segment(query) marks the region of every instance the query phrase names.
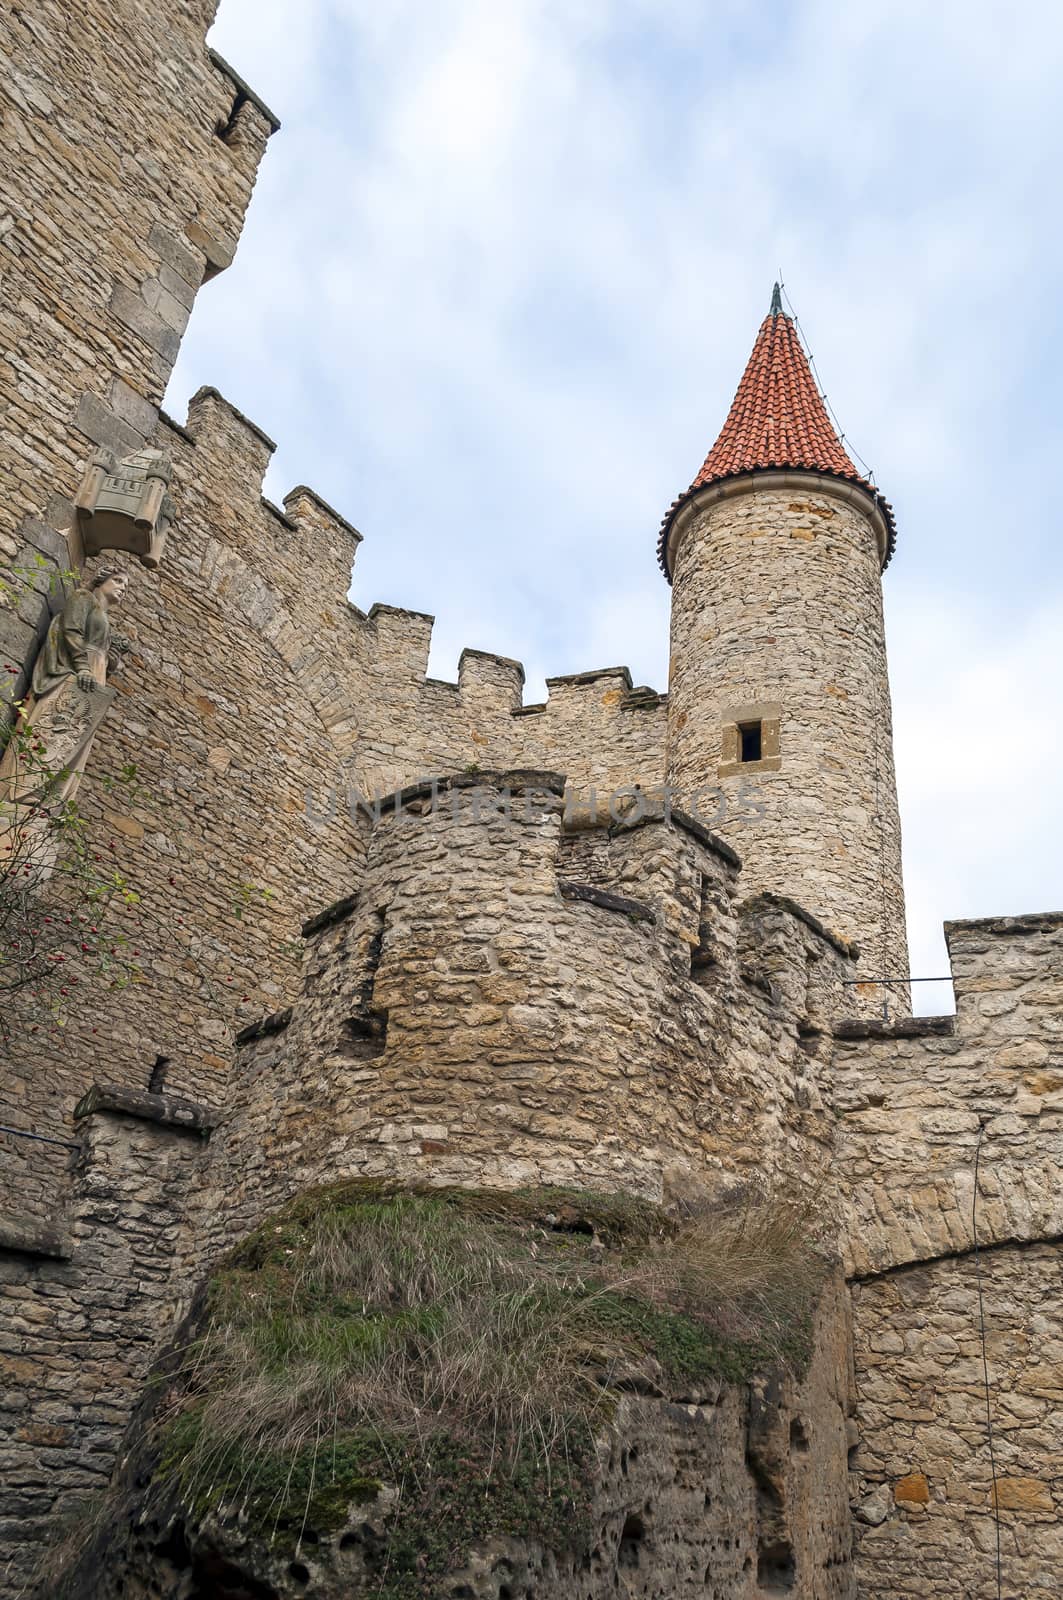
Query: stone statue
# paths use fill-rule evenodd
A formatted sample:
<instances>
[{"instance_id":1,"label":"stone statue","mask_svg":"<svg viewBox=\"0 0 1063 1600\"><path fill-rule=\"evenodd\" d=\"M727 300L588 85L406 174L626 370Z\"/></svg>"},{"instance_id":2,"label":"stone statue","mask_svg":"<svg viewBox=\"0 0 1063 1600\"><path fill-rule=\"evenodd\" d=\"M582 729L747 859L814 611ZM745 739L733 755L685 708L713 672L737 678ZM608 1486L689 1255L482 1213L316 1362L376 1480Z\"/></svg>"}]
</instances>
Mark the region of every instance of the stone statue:
<instances>
[{"instance_id":1,"label":"stone statue","mask_svg":"<svg viewBox=\"0 0 1063 1600\"><path fill-rule=\"evenodd\" d=\"M120 602L128 585L127 574L104 567L68 597L61 612L53 619L45 643L38 656L32 678L35 713L72 675L82 693L90 694L106 686L108 669L114 670L119 652L126 647L125 639L113 633L109 614L112 605Z\"/></svg>"},{"instance_id":2,"label":"stone statue","mask_svg":"<svg viewBox=\"0 0 1063 1600\"><path fill-rule=\"evenodd\" d=\"M31 698L23 708L0 770L0 804L9 815L30 805L70 801L77 790L97 730L115 695L106 683L128 643L111 628L110 609L122 599L129 581L125 573L104 568L69 595L60 613L54 617L34 667Z\"/></svg>"}]
</instances>

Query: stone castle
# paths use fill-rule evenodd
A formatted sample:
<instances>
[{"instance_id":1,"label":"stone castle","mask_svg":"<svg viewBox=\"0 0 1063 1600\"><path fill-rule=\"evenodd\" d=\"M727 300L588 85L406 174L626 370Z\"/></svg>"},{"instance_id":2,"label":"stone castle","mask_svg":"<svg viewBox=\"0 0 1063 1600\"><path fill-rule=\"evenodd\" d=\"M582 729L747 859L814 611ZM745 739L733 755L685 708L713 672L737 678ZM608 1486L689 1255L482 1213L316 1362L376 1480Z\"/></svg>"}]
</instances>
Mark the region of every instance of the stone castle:
<instances>
[{"instance_id":1,"label":"stone castle","mask_svg":"<svg viewBox=\"0 0 1063 1600\"><path fill-rule=\"evenodd\" d=\"M42 1027L7 994L0 1143L0 1595L47 1594L33 1574L67 1517L108 1485L150 1374L214 1261L285 1201L336 1180L629 1193L670 1209L737 1193L813 1193L835 1258L806 1374L678 1403L632 1393L616 1413L625 1469L603 1466L594 1562L511 1548L503 1582L480 1550L446 1593L493 1600L616 1595L821 1600L1049 1600L1061 1593L1063 1493L1063 914L947 924L957 1016L912 1018L880 580L897 542L892 508L851 462L829 422L793 322L775 295L717 442L662 524L658 554L673 595L669 693L638 686L617 666L549 680L545 704L524 705L519 662L469 648L453 684L426 676L433 618L383 603L363 614L346 599L360 534L305 485L274 506L260 491L273 442L213 388L200 389L181 424L159 408L198 290L232 263L257 170L278 120L206 40L214 0L73 7L23 0L1 15L4 165L0 215L0 563L0 656L12 705L34 691L94 846L133 886L125 927L140 965L120 989L79 982L75 949L61 1029ZM327 1537L314 1557L278 1572L230 1549L139 1545L80 1594L166 1597L342 1595ZM79 577L102 642L82 660L66 597ZM127 637L110 652L109 595Z\"/></svg>"}]
</instances>

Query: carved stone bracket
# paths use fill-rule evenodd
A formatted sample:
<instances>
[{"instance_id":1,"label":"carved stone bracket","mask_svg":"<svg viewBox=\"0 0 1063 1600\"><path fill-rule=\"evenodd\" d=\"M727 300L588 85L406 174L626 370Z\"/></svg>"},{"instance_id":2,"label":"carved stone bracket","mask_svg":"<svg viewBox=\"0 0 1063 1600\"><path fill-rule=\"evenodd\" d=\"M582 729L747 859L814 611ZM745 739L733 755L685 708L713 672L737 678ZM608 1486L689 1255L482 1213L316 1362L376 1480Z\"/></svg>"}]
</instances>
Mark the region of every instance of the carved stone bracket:
<instances>
[{"instance_id":1,"label":"carved stone bracket","mask_svg":"<svg viewBox=\"0 0 1063 1600\"><path fill-rule=\"evenodd\" d=\"M75 502L85 555L90 558L109 548L134 554L144 566L155 570L161 564L167 537L175 515L175 505L167 490L172 470L170 460L156 449L144 449L120 460L103 447L94 454L82 480Z\"/></svg>"}]
</instances>

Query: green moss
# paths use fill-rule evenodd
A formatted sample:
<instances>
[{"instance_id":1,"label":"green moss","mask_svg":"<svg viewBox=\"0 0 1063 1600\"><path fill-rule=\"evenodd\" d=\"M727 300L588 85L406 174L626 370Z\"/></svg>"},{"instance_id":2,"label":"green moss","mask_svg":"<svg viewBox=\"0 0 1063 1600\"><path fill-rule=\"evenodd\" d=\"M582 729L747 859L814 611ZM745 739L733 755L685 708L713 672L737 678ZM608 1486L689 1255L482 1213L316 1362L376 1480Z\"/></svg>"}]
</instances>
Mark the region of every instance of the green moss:
<instances>
[{"instance_id":1,"label":"green moss","mask_svg":"<svg viewBox=\"0 0 1063 1600\"><path fill-rule=\"evenodd\" d=\"M360 1531L372 1592L383 1600L418 1600L437 1591L438 1578L463 1561L471 1546L496 1534L539 1540L558 1550L581 1544L589 1533L590 1493L586 1468L594 1442L586 1432L569 1458L553 1463L537 1460L530 1452L502 1468L481 1440L459 1439L440 1431L425 1438L414 1456L406 1439L362 1434L332 1439L327 1448L305 1449L295 1455L261 1454L249 1461L234 1450L225 1458L215 1457L212 1484L186 1495L193 1517L202 1516L219 1504L238 1504L244 1523L281 1552L294 1554L306 1529L323 1536L353 1524ZM203 1418L188 1413L169 1430L163 1470L179 1477ZM398 1483L402 1493L381 1534L373 1536L355 1509L375 1502L384 1482Z\"/></svg>"},{"instance_id":2,"label":"green moss","mask_svg":"<svg viewBox=\"0 0 1063 1600\"><path fill-rule=\"evenodd\" d=\"M808 1317L798 1318L791 1330L780 1335L777 1341L726 1336L691 1314L658 1307L632 1296L606 1293L595 1296L585 1309L586 1326L601 1336L615 1339L623 1348L654 1357L676 1388L695 1386L716 1378L731 1383L747 1382L760 1371L784 1364L799 1372L803 1370L810 1354L811 1321Z\"/></svg>"}]
</instances>

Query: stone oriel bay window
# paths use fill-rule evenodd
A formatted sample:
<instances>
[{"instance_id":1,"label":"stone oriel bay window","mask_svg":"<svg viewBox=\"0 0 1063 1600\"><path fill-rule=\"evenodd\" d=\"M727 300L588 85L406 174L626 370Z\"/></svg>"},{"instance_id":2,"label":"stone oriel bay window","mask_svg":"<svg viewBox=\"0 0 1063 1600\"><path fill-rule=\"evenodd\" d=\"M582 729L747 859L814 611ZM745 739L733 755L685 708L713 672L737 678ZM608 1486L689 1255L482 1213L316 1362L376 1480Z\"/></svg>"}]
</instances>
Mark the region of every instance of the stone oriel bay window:
<instances>
[{"instance_id":1,"label":"stone oriel bay window","mask_svg":"<svg viewBox=\"0 0 1063 1600\"><path fill-rule=\"evenodd\" d=\"M721 756L718 771L719 777L778 771L781 767L781 704L776 702L756 702L725 708L721 736Z\"/></svg>"}]
</instances>

